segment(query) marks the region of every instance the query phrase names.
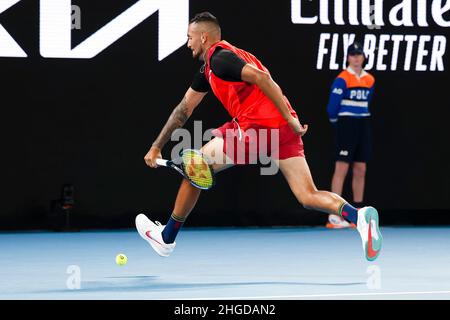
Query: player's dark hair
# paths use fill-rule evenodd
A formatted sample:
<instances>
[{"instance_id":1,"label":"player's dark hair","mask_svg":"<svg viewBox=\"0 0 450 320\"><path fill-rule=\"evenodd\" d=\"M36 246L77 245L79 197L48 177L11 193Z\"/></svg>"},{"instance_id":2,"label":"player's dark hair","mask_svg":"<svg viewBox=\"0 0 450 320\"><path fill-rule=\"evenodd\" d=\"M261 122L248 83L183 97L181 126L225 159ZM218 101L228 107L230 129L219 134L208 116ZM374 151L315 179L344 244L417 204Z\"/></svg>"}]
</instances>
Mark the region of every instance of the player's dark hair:
<instances>
[{"instance_id":1,"label":"player's dark hair","mask_svg":"<svg viewBox=\"0 0 450 320\"><path fill-rule=\"evenodd\" d=\"M218 19L213 15L209 12L202 12L197 14L190 20L190 24L193 23L207 22L212 23L218 27L220 28L220 25Z\"/></svg>"}]
</instances>

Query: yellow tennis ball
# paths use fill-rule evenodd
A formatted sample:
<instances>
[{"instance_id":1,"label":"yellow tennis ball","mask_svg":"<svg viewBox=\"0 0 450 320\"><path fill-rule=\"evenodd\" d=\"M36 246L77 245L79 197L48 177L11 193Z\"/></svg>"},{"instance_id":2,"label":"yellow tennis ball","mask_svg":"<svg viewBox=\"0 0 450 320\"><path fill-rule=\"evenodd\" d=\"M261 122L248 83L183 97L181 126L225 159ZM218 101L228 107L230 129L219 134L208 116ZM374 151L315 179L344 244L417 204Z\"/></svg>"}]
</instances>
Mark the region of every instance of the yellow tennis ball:
<instances>
[{"instance_id":1,"label":"yellow tennis ball","mask_svg":"<svg viewBox=\"0 0 450 320\"><path fill-rule=\"evenodd\" d=\"M118 254L116 257L116 264L120 266L122 266L126 264L127 262L127 256L123 254Z\"/></svg>"}]
</instances>

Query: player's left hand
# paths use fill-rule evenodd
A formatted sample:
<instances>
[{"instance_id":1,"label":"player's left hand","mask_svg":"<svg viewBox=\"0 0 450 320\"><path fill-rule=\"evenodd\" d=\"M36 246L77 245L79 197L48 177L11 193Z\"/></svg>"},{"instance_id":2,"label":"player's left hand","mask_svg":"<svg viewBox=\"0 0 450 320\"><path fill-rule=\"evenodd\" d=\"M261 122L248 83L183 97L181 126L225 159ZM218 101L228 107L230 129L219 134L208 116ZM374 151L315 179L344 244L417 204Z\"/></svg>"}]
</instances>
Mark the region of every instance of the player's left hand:
<instances>
[{"instance_id":1,"label":"player's left hand","mask_svg":"<svg viewBox=\"0 0 450 320\"><path fill-rule=\"evenodd\" d=\"M297 118L293 117L292 118L288 123L289 125L296 134L302 136L306 133L308 129L308 125L307 124L303 125L300 122Z\"/></svg>"}]
</instances>

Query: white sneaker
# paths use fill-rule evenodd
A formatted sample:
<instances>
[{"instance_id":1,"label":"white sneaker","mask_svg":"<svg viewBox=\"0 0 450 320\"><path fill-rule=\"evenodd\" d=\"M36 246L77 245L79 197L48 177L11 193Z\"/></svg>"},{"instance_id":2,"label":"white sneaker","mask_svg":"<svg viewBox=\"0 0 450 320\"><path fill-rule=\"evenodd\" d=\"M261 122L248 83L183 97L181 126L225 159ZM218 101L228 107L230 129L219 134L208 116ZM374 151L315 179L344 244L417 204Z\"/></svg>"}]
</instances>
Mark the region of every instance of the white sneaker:
<instances>
[{"instance_id":1,"label":"white sneaker","mask_svg":"<svg viewBox=\"0 0 450 320\"><path fill-rule=\"evenodd\" d=\"M379 227L379 222L378 213L376 209L372 207L364 207L358 210L357 229L360 234L362 241L363 249L367 260L374 261L378 256L380 252L382 247L382 243L383 239Z\"/></svg>"},{"instance_id":2,"label":"white sneaker","mask_svg":"<svg viewBox=\"0 0 450 320\"><path fill-rule=\"evenodd\" d=\"M357 227L352 223L350 223L346 221L346 220L339 216L338 215L330 214L328 217L328 221L326 225L327 228L332 229L354 228Z\"/></svg>"},{"instance_id":3,"label":"white sneaker","mask_svg":"<svg viewBox=\"0 0 450 320\"><path fill-rule=\"evenodd\" d=\"M163 242L162 236L162 232L165 226L156 220L154 224L151 220L150 220L143 214L139 214L135 220L137 230L140 236L149 243L152 247L159 255L164 257L168 257L175 247L176 243L167 244Z\"/></svg>"}]
</instances>

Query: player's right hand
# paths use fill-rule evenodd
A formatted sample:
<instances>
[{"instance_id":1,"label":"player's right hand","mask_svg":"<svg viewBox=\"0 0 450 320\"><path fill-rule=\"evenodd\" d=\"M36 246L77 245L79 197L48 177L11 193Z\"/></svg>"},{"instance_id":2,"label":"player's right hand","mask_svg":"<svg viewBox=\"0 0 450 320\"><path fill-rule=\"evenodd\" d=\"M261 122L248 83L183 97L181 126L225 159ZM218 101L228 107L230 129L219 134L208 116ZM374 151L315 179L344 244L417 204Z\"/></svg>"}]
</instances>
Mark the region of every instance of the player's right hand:
<instances>
[{"instance_id":1,"label":"player's right hand","mask_svg":"<svg viewBox=\"0 0 450 320\"><path fill-rule=\"evenodd\" d=\"M308 129L308 125L307 124L303 125L300 122L297 118L293 117L292 118L288 123L289 125L296 134L302 136L306 133Z\"/></svg>"},{"instance_id":2,"label":"player's right hand","mask_svg":"<svg viewBox=\"0 0 450 320\"><path fill-rule=\"evenodd\" d=\"M145 156L144 158L145 162L148 166L152 168L157 168L156 159L161 158L162 158L161 151L161 149L157 147L153 146L152 146Z\"/></svg>"}]
</instances>

